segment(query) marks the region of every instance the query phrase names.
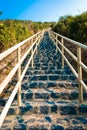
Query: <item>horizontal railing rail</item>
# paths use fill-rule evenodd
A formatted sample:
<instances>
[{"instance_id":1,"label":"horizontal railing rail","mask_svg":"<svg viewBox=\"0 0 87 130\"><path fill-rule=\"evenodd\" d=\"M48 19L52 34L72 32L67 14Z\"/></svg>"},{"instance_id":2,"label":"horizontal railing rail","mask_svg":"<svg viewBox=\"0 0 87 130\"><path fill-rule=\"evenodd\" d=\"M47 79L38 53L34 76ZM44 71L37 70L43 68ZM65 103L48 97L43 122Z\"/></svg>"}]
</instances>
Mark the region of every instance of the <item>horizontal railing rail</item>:
<instances>
[{"instance_id":1,"label":"horizontal railing rail","mask_svg":"<svg viewBox=\"0 0 87 130\"><path fill-rule=\"evenodd\" d=\"M2 61L15 51L17 51L17 62L15 66L13 67L9 73L1 83L0 86L0 94L2 94L2 93L5 89L15 74L17 73L18 80L10 96L9 97L9 98L6 103L6 104L3 109L0 116L0 127L1 127L4 120L13 101L15 97L15 96L18 92L18 106L21 106L22 103L21 98L21 83L23 79L27 69L31 62L33 68L33 58L36 51L37 53L37 49L38 45L43 37L43 33L45 32L42 31L40 32L39 32L25 40L14 46L4 52L0 54L0 62ZM21 55L21 47L25 45L27 42L31 42L31 44L28 48L26 52L22 55L22 58ZM23 63L25 59L28 55L29 54L31 55L28 60L26 66L24 68L23 72L21 72L21 64Z\"/></svg>"},{"instance_id":2,"label":"horizontal railing rail","mask_svg":"<svg viewBox=\"0 0 87 130\"><path fill-rule=\"evenodd\" d=\"M76 77L78 82L79 88L79 102L82 103L83 101L83 88L87 93L87 86L85 82L83 80L82 74L82 70L84 70L87 74L87 65L86 65L83 63L81 58L82 52L81 50L83 49L84 50L87 52L87 46L75 41L63 36L52 31L49 31L49 35L51 39L52 39L56 46L56 47L60 53L62 57L62 69L64 69L64 59L68 65L69 66ZM74 56L76 55L72 53L64 44L64 40L65 40L71 44L75 45L75 46L77 49L77 56ZM67 57L67 55L66 57L64 53L67 52L70 56L77 64L78 73L76 70L72 65Z\"/></svg>"}]
</instances>

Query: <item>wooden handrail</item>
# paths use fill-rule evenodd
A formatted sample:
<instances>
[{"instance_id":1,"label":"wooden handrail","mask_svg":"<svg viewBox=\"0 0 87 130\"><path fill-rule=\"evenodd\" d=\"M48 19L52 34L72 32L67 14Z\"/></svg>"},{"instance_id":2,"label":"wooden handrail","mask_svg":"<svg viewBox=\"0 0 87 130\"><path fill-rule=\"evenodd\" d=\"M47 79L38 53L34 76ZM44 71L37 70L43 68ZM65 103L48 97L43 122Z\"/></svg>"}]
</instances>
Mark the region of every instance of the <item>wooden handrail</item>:
<instances>
[{"instance_id":1,"label":"wooden handrail","mask_svg":"<svg viewBox=\"0 0 87 130\"><path fill-rule=\"evenodd\" d=\"M80 103L83 102L83 88L86 92L87 90L87 86L83 80L82 75L82 68L86 73L87 71L87 65L84 64L81 59L81 49L85 49L83 50L87 51L87 46L75 41L61 35L54 32L50 30L49 33L50 38L54 41L52 42L55 42L56 46L62 57L62 68L64 68L64 59L68 65L69 66L76 77L78 82L79 88L79 101ZM66 46L65 48L64 41L65 40L69 42L69 43L75 45L77 48L77 58ZM67 58L64 54L64 51L66 51L72 58L77 64L78 65L77 70L78 68L78 72L75 70ZM61 39L61 41L57 38L60 37ZM61 50L60 48L61 46Z\"/></svg>"},{"instance_id":2,"label":"wooden handrail","mask_svg":"<svg viewBox=\"0 0 87 130\"><path fill-rule=\"evenodd\" d=\"M10 96L9 97L9 98L2 111L0 117L0 127L1 127L4 120L11 105L18 90L18 106L21 106L21 83L23 79L25 74L28 67L32 60L32 67L33 65L33 59L34 55L37 50L37 47L43 37L43 31L41 31L39 32L25 40L14 46L4 52L0 54L0 61L4 61L2 60L7 57L15 51L17 50L18 54L17 52L17 63L12 69L6 77L2 82L0 85L0 95L4 90L5 88L11 80L12 78L16 73L17 71L18 75L18 81L14 87L14 88ZM30 42L28 41L32 40L32 44L28 49L23 55L21 58L21 47L27 43L25 42ZM21 65L29 53L31 54L31 55L22 73L21 72Z\"/></svg>"},{"instance_id":3,"label":"wooden handrail","mask_svg":"<svg viewBox=\"0 0 87 130\"><path fill-rule=\"evenodd\" d=\"M68 41L73 44L80 47L85 50L87 50L87 46L82 44L83 43L80 43L71 39L61 35L55 32L51 31L51 33L53 33L58 36L62 38L67 41Z\"/></svg>"},{"instance_id":4,"label":"wooden handrail","mask_svg":"<svg viewBox=\"0 0 87 130\"><path fill-rule=\"evenodd\" d=\"M23 41L16 45L1 53L0 56L0 61L5 58L16 50L27 42L34 38L36 37L34 36L38 36L37 35L42 33L43 32L39 32L37 33Z\"/></svg>"}]
</instances>

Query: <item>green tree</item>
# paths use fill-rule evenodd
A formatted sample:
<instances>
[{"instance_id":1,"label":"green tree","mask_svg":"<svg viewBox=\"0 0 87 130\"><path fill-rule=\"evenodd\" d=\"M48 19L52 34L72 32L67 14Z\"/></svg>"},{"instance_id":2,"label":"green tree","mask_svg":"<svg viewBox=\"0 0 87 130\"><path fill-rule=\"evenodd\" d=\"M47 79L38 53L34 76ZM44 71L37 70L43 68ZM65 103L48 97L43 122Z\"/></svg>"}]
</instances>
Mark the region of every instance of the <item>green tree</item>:
<instances>
[{"instance_id":1,"label":"green tree","mask_svg":"<svg viewBox=\"0 0 87 130\"><path fill-rule=\"evenodd\" d=\"M0 52L1 52L18 43L29 37L35 33L36 33L41 30L47 28L52 24L47 22L47 23L38 22L28 21L24 20L26 21L20 20L1 20L0 23Z\"/></svg>"},{"instance_id":2,"label":"green tree","mask_svg":"<svg viewBox=\"0 0 87 130\"><path fill-rule=\"evenodd\" d=\"M76 16L70 16L68 15L60 17L58 22L52 27L52 30L56 32L66 36L72 39L82 42L87 42L87 12L85 12L81 14Z\"/></svg>"}]
</instances>

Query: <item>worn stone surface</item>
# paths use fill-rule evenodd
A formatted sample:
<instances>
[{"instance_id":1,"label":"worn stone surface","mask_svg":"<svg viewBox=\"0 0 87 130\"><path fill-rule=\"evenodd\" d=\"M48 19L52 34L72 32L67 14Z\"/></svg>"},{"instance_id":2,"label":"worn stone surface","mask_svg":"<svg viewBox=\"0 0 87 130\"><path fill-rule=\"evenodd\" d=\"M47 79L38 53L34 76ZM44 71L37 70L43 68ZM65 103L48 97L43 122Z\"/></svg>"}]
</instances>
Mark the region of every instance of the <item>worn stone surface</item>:
<instances>
[{"instance_id":1,"label":"worn stone surface","mask_svg":"<svg viewBox=\"0 0 87 130\"><path fill-rule=\"evenodd\" d=\"M43 125L39 126L30 126L28 130L49 130Z\"/></svg>"},{"instance_id":2,"label":"worn stone surface","mask_svg":"<svg viewBox=\"0 0 87 130\"><path fill-rule=\"evenodd\" d=\"M61 112L59 112L63 115L76 115L77 113L76 107L74 106L70 106L66 105L68 106L61 106L60 109Z\"/></svg>"},{"instance_id":3,"label":"worn stone surface","mask_svg":"<svg viewBox=\"0 0 87 130\"><path fill-rule=\"evenodd\" d=\"M58 85L54 82L48 82L47 84L47 88L52 87L56 87Z\"/></svg>"},{"instance_id":4,"label":"worn stone surface","mask_svg":"<svg viewBox=\"0 0 87 130\"><path fill-rule=\"evenodd\" d=\"M74 100L78 98L79 93L77 91L73 91L72 93L71 91L71 96L70 97L72 101L74 98Z\"/></svg>"},{"instance_id":5,"label":"worn stone surface","mask_svg":"<svg viewBox=\"0 0 87 130\"><path fill-rule=\"evenodd\" d=\"M8 112L8 115L15 115L16 113L16 108L10 108Z\"/></svg>"},{"instance_id":6,"label":"worn stone surface","mask_svg":"<svg viewBox=\"0 0 87 130\"><path fill-rule=\"evenodd\" d=\"M75 118L82 123L87 125L87 118L81 117L83 116L79 116Z\"/></svg>"},{"instance_id":7,"label":"worn stone surface","mask_svg":"<svg viewBox=\"0 0 87 130\"><path fill-rule=\"evenodd\" d=\"M1 130L11 130L11 128L7 125L3 125L0 129Z\"/></svg>"},{"instance_id":8,"label":"worn stone surface","mask_svg":"<svg viewBox=\"0 0 87 130\"><path fill-rule=\"evenodd\" d=\"M31 105L27 105L23 107L20 107L20 114L23 114L31 110L32 108L32 106Z\"/></svg>"},{"instance_id":9,"label":"worn stone surface","mask_svg":"<svg viewBox=\"0 0 87 130\"><path fill-rule=\"evenodd\" d=\"M52 107L51 105L51 112L53 112L57 113L58 106L57 105L53 105Z\"/></svg>"},{"instance_id":10,"label":"worn stone surface","mask_svg":"<svg viewBox=\"0 0 87 130\"><path fill-rule=\"evenodd\" d=\"M42 99L49 99L49 94L47 93L35 93L35 98L37 99L41 98Z\"/></svg>"},{"instance_id":11,"label":"worn stone surface","mask_svg":"<svg viewBox=\"0 0 87 130\"><path fill-rule=\"evenodd\" d=\"M32 99L33 97L33 93L31 91L29 94L29 91L26 95L26 99L29 100L27 99Z\"/></svg>"},{"instance_id":12,"label":"worn stone surface","mask_svg":"<svg viewBox=\"0 0 87 130\"><path fill-rule=\"evenodd\" d=\"M48 114L49 108L46 106L41 106L40 109L40 114Z\"/></svg>"},{"instance_id":13,"label":"worn stone surface","mask_svg":"<svg viewBox=\"0 0 87 130\"><path fill-rule=\"evenodd\" d=\"M46 121L51 122L52 121L50 117L46 116L45 119Z\"/></svg>"},{"instance_id":14,"label":"worn stone surface","mask_svg":"<svg viewBox=\"0 0 87 130\"><path fill-rule=\"evenodd\" d=\"M0 99L0 106L5 106L6 102L6 100L4 99Z\"/></svg>"},{"instance_id":15,"label":"worn stone surface","mask_svg":"<svg viewBox=\"0 0 87 130\"><path fill-rule=\"evenodd\" d=\"M69 126L69 127L65 129L67 130L83 130L85 129L81 126Z\"/></svg>"},{"instance_id":16,"label":"worn stone surface","mask_svg":"<svg viewBox=\"0 0 87 130\"><path fill-rule=\"evenodd\" d=\"M57 100L60 96L60 93L58 93L52 92L51 94L51 98L57 98Z\"/></svg>"},{"instance_id":17,"label":"worn stone surface","mask_svg":"<svg viewBox=\"0 0 87 130\"><path fill-rule=\"evenodd\" d=\"M56 80L60 80L60 76L56 75L51 75L50 77L49 75L49 80L55 81Z\"/></svg>"},{"instance_id":18,"label":"worn stone surface","mask_svg":"<svg viewBox=\"0 0 87 130\"><path fill-rule=\"evenodd\" d=\"M79 109L80 113L87 114L87 105L86 104L84 105L80 105Z\"/></svg>"},{"instance_id":19,"label":"worn stone surface","mask_svg":"<svg viewBox=\"0 0 87 130\"><path fill-rule=\"evenodd\" d=\"M29 86L31 88L37 88L37 82L31 82Z\"/></svg>"},{"instance_id":20,"label":"worn stone surface","mask_svg":"<svg viewBox=\"0 0 87 130\"><path fill-rule=\"evenodd\" d=\"M27 130L27 128L25 124L16 124L15 126L14 124L13 130Z\"/></svg>"},{"instance_id":21,"label":"worn stone surface","mask_svg":"<svg viewBox=\"0 0 87 130\"><path fill-rule=\"evenodd\" d=\"M64 127L59 125L52 125L51 128L51 130L64 130Z\"/></svg>"}]
</instances>

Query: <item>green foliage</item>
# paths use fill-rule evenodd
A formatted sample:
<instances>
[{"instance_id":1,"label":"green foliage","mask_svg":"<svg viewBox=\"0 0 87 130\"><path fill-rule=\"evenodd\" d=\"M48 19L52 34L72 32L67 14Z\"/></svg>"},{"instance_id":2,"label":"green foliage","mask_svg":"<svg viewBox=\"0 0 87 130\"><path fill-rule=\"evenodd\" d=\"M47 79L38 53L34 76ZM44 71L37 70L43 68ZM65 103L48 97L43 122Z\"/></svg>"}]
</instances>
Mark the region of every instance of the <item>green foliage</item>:
<instances>
[{"instance_id":1,"label":"green foliage","mask_svg":"<svg viewBox=\"0 0 87 130\"><path fill-rule=\"evenodd\" d=\"M85 12L81 14L73 17L71 16L63 16L59 18L59 20L56 25L53 26L52 30L56 32L66 36L72 39L82 42L87 42L87 12Z\"/></svg>"},{"instance_id":2,"label":"green foliage","mask_svg":"<svg viewBox=\"0 0 87 130\"><path fill-rule=\"evenodd\" d=\"M46 23L36 22L28 21L12 20L1 20L0 23L0 52L1 52L18 43L29 37L35 33L41 30L49 27L49 25L50 27L52 23Z\"/></svg>"}]
</instances>

